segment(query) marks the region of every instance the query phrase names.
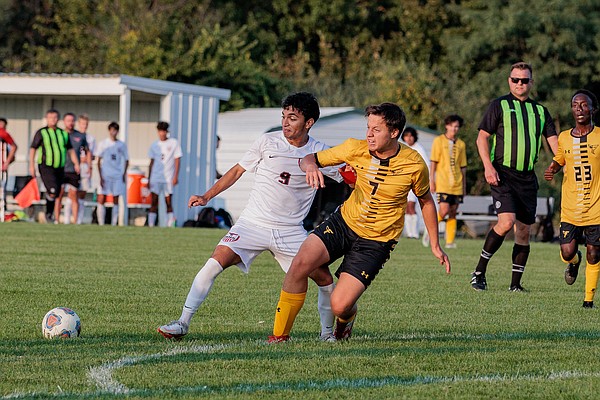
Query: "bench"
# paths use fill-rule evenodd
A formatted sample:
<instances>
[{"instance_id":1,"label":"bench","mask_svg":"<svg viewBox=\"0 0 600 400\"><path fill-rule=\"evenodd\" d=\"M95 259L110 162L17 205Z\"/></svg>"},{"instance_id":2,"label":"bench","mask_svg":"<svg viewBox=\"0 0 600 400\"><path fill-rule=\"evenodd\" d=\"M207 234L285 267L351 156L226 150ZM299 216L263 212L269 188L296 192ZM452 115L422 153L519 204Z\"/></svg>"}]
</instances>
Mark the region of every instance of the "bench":
<instances>
[{"instance_id":1,"label":"bench","mask_svg":"<svg viewBox=\"0 0 600 400\"><path fill-rule=\"evenodd\" d=\"M491 196L476 196L468 195L463 197L463 203L459 205L456 219L464 222L466 228L466 232L469 236L474 237L480 236L486 234L490 227L497 219L493 205ZM544 220L545 217L554 212L554 197L537 197L536 223L537 225ZM538 235L535 228L532 228L532 234Z\"/></svg>"},{"instance_id":2,"label":"bench","mask_svg":"<svg viewBox=\"0 0 600 400\"><path fill-rule=\"evenodd\" d=\"M466 221L470 220L479 221L495 221L497 218L492 202L492 196L476 196L468 195L463 197L463 203L459 205L457 215L457 220L461 220ZM554 207L554 197L537 197L537 206L536 217L539 219L546 217L549 213L553 213Z\"/></svg>"}]
</instances>

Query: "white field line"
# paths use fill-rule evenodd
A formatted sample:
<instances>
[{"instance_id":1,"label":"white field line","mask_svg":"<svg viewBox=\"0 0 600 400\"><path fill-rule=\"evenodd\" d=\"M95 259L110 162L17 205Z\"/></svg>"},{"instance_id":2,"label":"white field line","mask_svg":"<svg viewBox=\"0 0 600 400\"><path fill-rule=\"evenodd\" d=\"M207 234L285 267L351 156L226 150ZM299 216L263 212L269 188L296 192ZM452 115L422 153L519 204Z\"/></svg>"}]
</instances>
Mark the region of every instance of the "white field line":
<instances>
[{"instance_id":1,"label":"white field line","mask_svg":"<svg viewBox=\"0 0 600 400\"><path fill-rule=\"evenodd\" d=\"M115 361L103 364L98 367L91 367L87 375L90 379L97 387L101 392L116 394L128 394L133 391L113 378L112 373L114 370L149 360L182 354L191 353L208 353L223 349L227 346L223 345L205 345L203 346L177 346L166 352L140 356L132 357L127 356Z\"/></svg>"},{"instance_id":2,"label":"white field line","mask_svg":"<svg viewBox=\"0 0 600 400\"><path fill-rule=\"evenodd\" d=\"M123 395L144 395L174 392L187 393L254 393L262 391L295 390L304 390L308 389L317 390L355 388L375 388L389 386L409 386L446 383L473 382L540 381L549 381L567 379L594 378L600 378L600 372L566 371L554 371L544 374L506 374L459 376L446 377L442 376L386 377L376 378L338 379L319 381L307 381L292 383L283 382L260 384L243 384L227 387L209 387L205 385L189 387L178 387L168 390L137 389L128 387L114 379L113 371L150 360L158 360L162 358L182 354L207 353L216 352L232 345L188 345L186 346L177 346L165 352L139 356L128 356L89 369L88 376L91 382L95 384L98 390L94 392L80 393L58 392L60 393L34 392L16 392L0 397L0 399L16 399L28 397L39 398L56 398L73 396L90 397L100 396L104 394ZM415 339L454 338L504 339L519 338L519 334L492 335L446 334L416 334L399 335L405 340ZM359 339L374 340L372 335L353 339Z\"/></svg>"}]
</instances>

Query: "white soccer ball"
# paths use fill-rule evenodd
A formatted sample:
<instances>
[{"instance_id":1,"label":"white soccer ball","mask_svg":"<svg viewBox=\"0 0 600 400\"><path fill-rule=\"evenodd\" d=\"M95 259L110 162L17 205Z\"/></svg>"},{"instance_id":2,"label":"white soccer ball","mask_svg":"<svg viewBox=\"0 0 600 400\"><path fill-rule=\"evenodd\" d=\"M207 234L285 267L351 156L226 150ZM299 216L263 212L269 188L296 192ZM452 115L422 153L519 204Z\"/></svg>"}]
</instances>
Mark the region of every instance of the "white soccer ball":
<instances>
[{"instance_id":1,"label":"white soccer ball","mask_svg":"<svg viewBox=\"0 0 600 400\"><path fill-rule=\"evenodd\" d=\"M57 337L64 338L70 338L79 337L81 330L81 322L79 316L71 309L64 307L58 307L49 311L44 317L42 323L42 332L45 338L51 339Z\"/></svg>"}]
</instances>

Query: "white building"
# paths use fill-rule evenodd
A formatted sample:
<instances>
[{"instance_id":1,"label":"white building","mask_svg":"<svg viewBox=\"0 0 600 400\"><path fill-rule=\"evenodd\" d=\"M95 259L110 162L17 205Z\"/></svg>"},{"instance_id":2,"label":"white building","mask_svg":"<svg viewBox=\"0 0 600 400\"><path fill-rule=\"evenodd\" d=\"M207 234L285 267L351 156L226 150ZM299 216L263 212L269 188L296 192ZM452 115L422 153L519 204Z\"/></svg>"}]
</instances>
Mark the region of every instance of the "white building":
<instances>
[{"instance_id":1,"label":"white building","mask_svg":"<svg viewBox=\"0 0 600 400\"><path fill-rule=\"evenodd\" d=\"M7 128L19 146L15 162L10 171L11 175L27 175L29 146L36 130L44 126L45 111L53 107L62 113L72 112L78 115L86 112L91 119L88 131L98 142L109 136L107 126L112 120L120 124L120 137L128 146L131 166L138 167L147 173L149 162L147 154L150 144L157 139L156 123L160 120L169 122L171 135L180 141L183 152L179 181L174 194L174 205L176 217L180 223L194 216L195 211L187 209L187 200L191 194L202 193L213 183L215 176L215 152L219 102L229 100L230 90L122 75L84 75L0 74L0 115L8 119L9 123ZM128 221L127 208L121 207L123 220ZM97 179L97 170L93 172Z\"/></svg>"},{"instance_id":2,"label":"white building","mask_svg":"<svg viewBox=\"0 0 600 400\"><path fill-rule=\"evenodd\" d=\"M266 108L262 109L249 109L220 113L217 132L221 140L217 156L217 167L219 172L223 174L230 168L240 161L243 155L254 141L263 133L281 129L281 108ZM364 117L364 110L347 107L321 107L321 116L310 132L311 136L327 145L334 146L351 137L360 139L364 139L366 134L366 121ZM255 176L251 173L245 173L236 184L221 194L211 205L216 208L224 207L236 220L247 203ZM419 132L419 141L429 153L433 140L439 133L412 125Z\"/></svg>"}]
</instances>

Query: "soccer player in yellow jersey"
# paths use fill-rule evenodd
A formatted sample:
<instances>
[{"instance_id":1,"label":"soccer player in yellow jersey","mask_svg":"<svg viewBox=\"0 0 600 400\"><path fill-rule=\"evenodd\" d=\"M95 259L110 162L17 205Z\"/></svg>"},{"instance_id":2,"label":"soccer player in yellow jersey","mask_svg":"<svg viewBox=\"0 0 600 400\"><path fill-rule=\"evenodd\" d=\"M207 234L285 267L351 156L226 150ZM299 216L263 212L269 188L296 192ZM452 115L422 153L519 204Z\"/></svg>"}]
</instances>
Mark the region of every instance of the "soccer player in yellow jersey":
<instances>
[{"instance_id":1,"label":"soccer player in yellow jersey","mask_svg":"<svg viewBox=\"0 0 600 400\"><path fill-rule=\"evenodd\" d=\"M350 337L357 309L356 303L389 258L398 238L402 232L408 193L412 189L419 199L424 221L431 238L431 251L446 268L446 272L450 274L450 261L439 245L435 204L429 189L428 168L420 155L406 145L399 143L398 139L406 124L405 114L400 107L391 102L366 107L367 129L366 140L349 139L339 146L305 156L300 163L301 169L306 172L306 182L314 188L324 187L324 178L318 167L336 165L346 162L355 170L357 177L354 191L341 207L315 229L301 246L285 278L276 311L273 335L268 337L270 343L288 340L293 323L305 300L309 274L321 268L328 269L329 264L343 256L343 260L336 274L338 282L331 295L331 307L337 318L334 334L337 340L346 339Z\"/></svg>"},{"instance_id":2,"label":"soccer player in yellow jersey","mask_svg":"<svg viewBox=\"0 0 600 400\"><path fill-rule=\"evenodd\" d=\"M565 272L565 281L570 285L575 282L582 259L581 253L577 248L577 238L585 234L587 249L587 257L584 308L592 308L594 295L598 285L598 278L600 271L600 128L593 125L593 115L598 111L598 100L594 94L586 90L578 90L571 99L572 113L576 123L574 128L560 133L558 141L558 150L552 162L543 175L548 182L564 166L562 190L560 235L561 257L568 266Z\"/></svg>"},{"instance_id":3,"label":"soccer player in yellow jersey","mask_svg":"<svg viewBox=\"0 0 600 400\"><path fill-rule=\"evenodd\" d=\"M445 118L445 133L437 137L433 141L431 153L430 183L432 192L436 193L439 205L438 222L443 221L447 216L446 227L446 248L456 248L454 241L457 227L456 215L459 204L463 202L463 197L466 193L466 170L467 162L465 142L457 137L458 132L463 123L463 119L457 115L450 115Z\"/></svg>"}]
</instances>

